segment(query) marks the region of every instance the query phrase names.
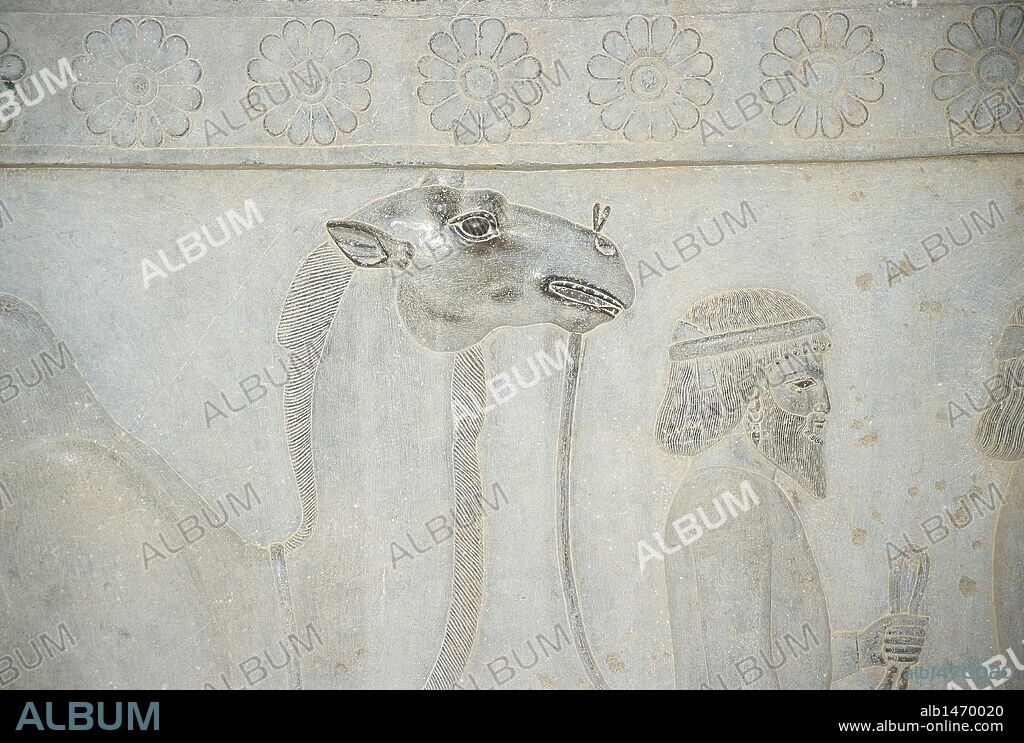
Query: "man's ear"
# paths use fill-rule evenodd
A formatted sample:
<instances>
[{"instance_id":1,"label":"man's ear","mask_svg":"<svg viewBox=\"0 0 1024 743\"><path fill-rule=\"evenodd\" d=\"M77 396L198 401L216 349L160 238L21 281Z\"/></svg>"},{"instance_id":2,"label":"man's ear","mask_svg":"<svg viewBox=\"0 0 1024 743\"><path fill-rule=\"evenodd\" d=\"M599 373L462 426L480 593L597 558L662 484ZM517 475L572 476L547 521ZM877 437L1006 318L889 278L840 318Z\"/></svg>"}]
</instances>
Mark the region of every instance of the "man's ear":
<instances>
[{"instance_id":1,"label":"man's ear","mask_svg":"<svg viewBox=\"0 0 1024 743\"><path fill-rule=\"evenodd\" d=\"M327 230L330 236L345 255L357 266L365 268L380 267L403 269L409 266L414 250L410 243L398 240L388 233L372 225L352 220L332 220L327 223Z\"/></svg>"}]
</instances>

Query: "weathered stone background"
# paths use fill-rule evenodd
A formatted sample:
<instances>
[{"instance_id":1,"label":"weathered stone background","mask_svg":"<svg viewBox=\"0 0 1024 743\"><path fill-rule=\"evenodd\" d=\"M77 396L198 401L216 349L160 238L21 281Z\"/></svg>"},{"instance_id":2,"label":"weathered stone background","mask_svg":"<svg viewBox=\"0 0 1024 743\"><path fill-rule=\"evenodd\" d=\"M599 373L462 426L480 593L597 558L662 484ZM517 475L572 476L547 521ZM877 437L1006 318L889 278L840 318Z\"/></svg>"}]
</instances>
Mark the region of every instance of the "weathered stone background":
<instances>
[{"instance_id":1,"label":"weathered stone background","mask_svg":"<svg viewBox=\"0 0 1024 743\"><path fill-rule=\"evenodd\" d=\"M969 18L974 5L942 2L886 6L772 1L760 12L730 1L701 12L677 2L173 2L2 2L0 23L31 73L83 53L83 37L121 18L159 18L167 35L182 34L202 68L202 100L186 134L155 147L120 147L88 129L69 87L20 112L0 138L0 199L7 212L0 235L0 290L31 303L65 342L101 404L122 427L155 450L210 503L251 483L262 503L231 522L244 537L265 544L286 537L299 519L277 388L235 413L209 420L206 403L244 405L239 383L255 374L282 375L274 332L284 293L302 258L324 239L324 223L417 182L429 166L464 167L466 183L586 224L594 202L614 205L606 232L621 248L638 287L634 308L587 337L574 452L576 561L591 640L610 682L621 688L670 687L673 681L663 584L655 569L640 570L635 545L659 529L684 468L654 445L653 424L669 371L666 350L675 320L697 299L726 289L763 285L794 293L823 316L835 341L826 372L833 405L827 432L830 498L797 505L825 585L833 630L860 628L886 610L887 544L930 541L921 523L937 515L951 536L931 546L932 568L924 612L932 618L921 665L977 665L995 654L991 584L993 514L955 528L949 516L972 488L1008 488L1012 464L995 465L974 451L967 418L949 422L949 403L978 398L993 370L992 348L1023 293L1024 134L958 131L933 93L934 56L951 24ZM430 669L443 623L452 554L447 544L393 567L391 542L429 541L425 523L450 509L447 357L416 348L386 298L387 277L360 274L348 291L319 393L329 400L319 441L325 486L317 546L290 560L298 620L322 627L330 649L302 659L307 687L418 686ZM508 499L487 520L488 566L483 619L469 670L481 686L494 686L487 664L565 623L556 561L555 454L561 385L557 375L519 394L488 419L481 442L484 485L498 483ZM354 130L328 145L295 145L264 130L261 120L215 136L204 122L240 121L247 66L264 38L292 19L324 19L355 36L372 69L370 105ZM769 107L731 132L718 122L744 121L736 101L764 80L758 65L776 30L822 8L873 28L885 90L864 126L806 140L772 120ZM460 145L430 125L430 108L417 99L417 61L456 12L502 19L522 33L551 81L528 124L503 144ZM667 142L633 142L601 125L600 108L588 102L588 61L631 14L672 15L701 34L701 47L714 57L714 97L700 115L723 134L696 127ZM263 222L182 270L144 285L142 261L177 254L176 240L249 201L257 205ZM484 342L487 370L507 370L564 339L564 333L548 326L498 331ZM505 684L508 688L589 686L570 646ZM971 240L933 263L921 241L948 228L963 235L965 219ZM43 666L25 685L76 684L55 666ZM258 651L243 637L230 638L238 661ZM741 217L747 225L719 233L725 212ZM4 593L1 612L17 617L20 598ZM892 278L893 264L908 260L921 270ZM0 631L0 652L27 642ZM22 362L4 357L1 372ZM686 263L675 251L691 245Z\"/></svg>"}]
</instances>

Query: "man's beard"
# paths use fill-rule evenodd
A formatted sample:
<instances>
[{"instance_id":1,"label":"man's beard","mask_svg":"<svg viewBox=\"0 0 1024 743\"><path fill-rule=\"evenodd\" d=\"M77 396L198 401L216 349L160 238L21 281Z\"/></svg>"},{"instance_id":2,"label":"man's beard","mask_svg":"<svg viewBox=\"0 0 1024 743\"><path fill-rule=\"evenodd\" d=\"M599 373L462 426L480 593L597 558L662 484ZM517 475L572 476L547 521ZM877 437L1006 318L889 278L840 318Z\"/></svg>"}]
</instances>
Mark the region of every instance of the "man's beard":
<instances>
[{"instance_id":1,"label":"man's beard","mask_svg":"<svg viewBox=\"0 0 1024 743\"><path fill-rule=\"evenodd\" d=\"M997 399L990 398L975 425L973 433L976 444L980 451L991 458L1002 461L1016 461L1024 458L1024 359L1016 358L1001 366L1002 384L1007 387L1006 393Z\"/></svg>"},{"instance_id":2,"label":"man's beard","mask_svg":"<svg viewBox=\"0 0 1024 743\"><path fill-rule=\"evenodd\" d=\"M821 499L827 495L827 480L823 452L823 427L813 422L825 420L822 414L805 417L792 414L781 409L768 394L759 438L755 443L762 454L791 477L814 498Z\"/></svg>"}]
</instances>

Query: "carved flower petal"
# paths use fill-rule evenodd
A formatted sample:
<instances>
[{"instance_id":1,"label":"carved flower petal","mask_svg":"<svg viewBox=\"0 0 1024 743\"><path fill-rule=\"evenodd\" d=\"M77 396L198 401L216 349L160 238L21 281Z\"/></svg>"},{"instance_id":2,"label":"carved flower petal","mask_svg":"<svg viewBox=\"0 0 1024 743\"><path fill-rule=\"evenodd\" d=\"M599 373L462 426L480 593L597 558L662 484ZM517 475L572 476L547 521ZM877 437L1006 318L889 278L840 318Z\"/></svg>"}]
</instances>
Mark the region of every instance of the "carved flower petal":
<instances>
[{"instance_id":1,"label":"carved flower petal","mask_svg":"<svg viewBox=\"0 0 1024 743\"><path fill-rule=\"evenodd\" d=\"M290 92L282 80L273 83L257 85L247 92L247 102L252 110L258 112L265 112L285 102L290 97Z\"/></svg>"},{"instance_id":2,"label":"carved flower petal","mask_svg":"<svg viewBox=\"0 0 1024 743\"><path fill-rule=\"evenodd\" d=\"M330 51L335 41L337 35L335 25L324 19L318 19L311 26L309 32L309 53L311 58L319 61L324 59Z\"/></svg>"},{"instance_id":3,"label":"carved flower petal","mask_svg":"<svg viewBox=\"0 0 1024 743\"><path fill-rule=\"evenodd\" d=\"M802 58L806 52L802 41L795 30L789 27L783 27L778 30L774 36L773 42L776 49L784 56L796 61Z\"/></svg>"},{"instance_id":4,"label":"carved flower petal","mask_svg":"<svg viewBox=\"0 0 1024 743\"><path fill-rule=\"evenodd\" d=\"M371 95L367 89L358 85L340 84L333 90L333 96L340 101L348 108L353 111L364 111L368 109L371 103Z\"/></svg>"},{"instance_id":5,"label":"carved flower petal","mask_svg":"<svg viewBox=\"0 0 1024 743\"><path fill-rule=\"evenodd\" d=\"M665 108L659 107L651 112L651 137L656 141L666 142L674 139L678 133L678 127L669 111Z\"/></svg>"},{"instance_id":6,"label":"carved flower petal","mask_svg":"<svg viewBox=\"0 0 1024 743\"><path fill-rule=\"evenodd\" d=\"M494 18L488 18L481 22L479 30L479 53L480 57L488 59L493 59L501 45L507 33L507 29L505 25L501 20Z\"/></svg>"},{"instance_id":7,"label":"carved flower petal","mask_svg":"<svg viewBox=\"0 0 1024 743\"><path fill-rule=\"evenodd\" d=\"M588 99L592 104L599 105L604 105L619 98L625 94L625 83L621 80L598 80L591 85L588 94Z\"/></svg>"},{"instance_id":8,"label":"carved flower petal","mask_svg":"<svg viewBox=\"0 0 1024 743\"><path fill-rule=\"evenodd\" d=\"M651 45L651 34L650 23L646 17L639 15L634 15L627 20L626 27L626 34L631 46L637 55L644 55L649 53Z\"/></svg>"},{"instance_id":9,"label":"carved flower petal","mask_svg":"<svg viewBox=\"0 0 1024 743\"><path fill-rule=\"evenodd\" d=\"M803 100L798 96L794 95L784 99L773 106L771 115L773 120L780 125L787 125L793 122L802 111L804 107Z\"/></svg>"},{"instance_id":10,"label":"carved flower petal","mask_svg":"<svg viewBox=\"0 0 1024 743\"><path fill-rule=\"evenodd\" d=\"M513 129L521 129L526 127L529 123L532 117L529 107L525 104L521 105L517 102L512 104L511 108L504 110L503 115ZM538 99L531 99L524 96L524 100L540 100Z\"/></svg>"},{"instance_id":11,"label":"carved flower petal","mask_svg":"<svg viewBox=\"0 0 1024 743\"><path fill-rule=\"evenodd\" d=\"M965 123L969 118L973 118L973 112L978 106L981 100L981 95L979 90L975 87L971 87L950 103L947 110L948 115L951 120L961 124Z\"/></svg>"},{"instance_id":12,"label":"carved flower petal","mask_svg":"<svg viewBox=\"0 0 1024 743\"><path fill-rule=\"evenodd\" d=\"M836 103L837 108L846 123L851 126L858 127L866 123L868 116L868 111L865 105L848 94L842 94L837 98Z\"/></svg>"},{"instance_id":13,"label":"carved flower petal","mask_svg":"<svg viewBox=\"0 0 1024 743\"><path fill-rule=\"evenodd\" d=\"M333 144L337 136L337 129L334 125L325 106L320 103L312 107L312 130L313 138L318 144L325 145Z\"/></svg>"},{"instance_id":14,"label":"carved flower petal","mask_svg":"<svg viewBox=\"0 0 1024 743\"><path fill-rule=\"evenodd\" d=\"M24 77L27 70L27 66L23 58L13 52L0 57L0 80L13 81L17 81Z\"/></svg>"},{"instance_id":15,"label":"carved flower petal","mask_svg":"<svg viewBox=\"0 0 1024 743\"><path fill-rule=\"evenodd\" d=\"M151 69L157 72L167 69L184 60L188 57L188 45L186 40L180 35L173 35L165 38L164 42L158 52L148 64Z\"/></svg>"},{"instance_id":16,"label":"carved flower petal","mask_svg":"<svg viewBox=\"0 0 1024 743\"><path fill-rule=\"evenodd\" d=\"M461 49L463 57L468 58L474 58L478 56L478 28L476 23L470 19L463 17L453 21L451 25L451 33Z\"/></svg>"},{"instance_id":17,"label":"carved flower petal","mask_svg":"<svg viewBox=\"0 0 1024 743\"><path fill-rule=\"evenodd\" d=\"M117 146L122 147L130 147L136 140L136 109L126 105L120 112L110 128L111 141Z\"/></svg>"},{"instance_id":18,"label":"carved flower petal","mask_svg":"<svg viewBox=\"0 0 1024 743\"><path fill-rule=\"evenodd\" d=\"M115 88L113 83L90 83L86 82L77 84L73 87L71 96L73 104L82 111L90 111L111 99L115 94Z\"/></svg>"},{"instance_id":19,"label":"carved flower petal","mask_svg":"<svg viewBox=\"0 0 1024 743\"><path fill-rule=\"evenodd\" d=\"M884 94L884 85L879 81L870 77L854 77L848 79L846 86L848 92L860 100L871 103L875 102L881 99Z\"/></svg>"},{"instance_id":20,"label":"carved flower petal","mask_svg":"<svg viewBox=\"0 0 1024 743\"><path fill-rule=\"evenodd\" d=\"M289 141L296 145L301 145L306 143L309 139L311 135L311 118L310 107L301 104L297 109L288 127L287 133Z\"/></svg>"},{"instance_id":21,"label":"carved flower petal","mask_svg":"<svg viewBox=\"0 0 1024 743\"><path fill-rule=\"evenodd\" d=\"M594 55L588 64L588 71L593 78L600 80L618 80L622 78L624 70L624 65L617 60L605 55Z\"/></svg>"},{"instance_id":22,"label":"carved flower petal","mask_svg":"<svg viewBox=\"0 0 1024 743\"><path fill-rule=\"evenodd\" d=\"M1007 5L1002 10L999 21L999 35L1000 43L1007 46L1011 45L1018 37L1024 24L1024 9L1019 5Z\"/></svg>"},{"instance_id":23,"label":"carved flower petal","mask_svg":"<svg viewBox=\"0 0 1024 743\"><path fill-rule=\"evenodd\" d=\"M601 120L603 124L608 130L615 131L621 130L637 106L634 101L627 97L625 97L611 103L602 110L601 115Z\"/></svg>"},{"instance_id":24,"label":"carved flower petal","mask_svg":"<svg viewBox=\"0 0 1024 743\"><path fill-rule=\"evenodd\" d=\"M658 55L663 54L671 45L676 35L678 29L678 25L676 21L672 16L656 16L651 23L651 53Z\"/></svg>"},{"instance_id":25,"label":"carved flower petal","mask_svg":"<svg viewBox=\"0 0 1024 743\"><path fill-rule=\"evenodd\" d=\"M678 64L698 51L701 41L700 35L693 28L687 28L678 33L670 47L663 57L663 61L671 67Z\"/></svg>"},{"instance_id":26,"label":"carved flower petal","mask_svg":"<svg viewBox=\"0 0 1024 743\"><path fill-rule=\"evenodd\" d=\"M282 37L292 56L296 61L301 62L310 58L309 32L303 21L293 19L286 22L282 30Z\"/></svg>"},{"instance_id":27,"label":"carved flower petal","mask_svg":"<svg viewBox=\"0 0 1024 743\"><path fill-rule=\"evenodd\" d=\"M186 114L160 97L157 97L151 104L153 112L158 118L163 129L167 134L173 137L181 137L188 132L190 125L189 120Z\"/></svg>"},{"instance_id":28,"label":"carved flower petal","mask_svg":"<svg viewBox=\"0 0 1024 743\"><path fill-rule=\"evenodd\" d=\"M356 58L360 49L360 45L355 36L349 33L342 33L335 40L329 51L323 60L325 66L330 70L336 69L341 66L350 62Z\"/></svg>"},{"instance_id":29,"label":"carved flower petal","mask_svg":"<svg viewBox=\"0 0 1024 743\"><path fill-rule=\"evenodd\" d=\"M460 119L453 128L454 138L457 144L477 144L482 140L483 130L480 111L473 108L467 108Z\"/></svg>"},{"instance_id":30,"label":"carved flower petal","mask_svg":"<svg viewBox=\"0 0 1024 743\"><path fill-rule=\"evenodd\" d=\"M776 104L793 94L795 86L795 78L791 77L778 77L767 79L760 84L759 91L762 99L771 104Z\"/></svg>"},{"instance_id":31,"label":"carved flower petal","mask_svg":"<svg viewBox=\"0 0 1024 743\"><path fill-rule=\"evenodd\" d=\"M1012 99L1020 107L1024 107L1024 79L1010 86L1009 91Z\"/></svg>"},{"instance_id":32,"label":"carved flower petal","mask_svg":"<svg viewBox=\"0 0 1024 743\"><path fill-rule=\"evenodd\" d=\"M435 56L423 56L418 63L418 70L423 77L433 80L444 80L455 81L455 68L446 62Z\"/></svg>"},{"instance_id":33,"label":"carved flower petal","mask_svg":"<svg viewBox=\"0 0 1024 743\"><path fill-rule=\"evenodd\" d=\"M193 85L201 79L202 73L202 69L199 63L193 59L186 59L167 69L162 72L158 76L162 84L173 85Z\"/></svg>"},{"instance_id":34,"label":"carved flower petal","mask_svg":"<svg viewBox=\"0 0 1024 743\"><path fill-rule=\"evenodd\" d=\"M147 106L139 110L137 114L137 122L139 142L143 147L154 148L160 146L164 139L164 133L159 121L152 109Z\"/></svg>"},{"instance_id":35,"label":"carved flower petal","mask_svg":"<svg viewBox=\"0 0 1024 743\"><path fill-rule=\"evenodd\" d=\"M271 134L275 136L281 135L287 129L299 107L299 103L293 96L279 105L272 108L268 111L264 118L264 127Z\"/></svg>"},{"instance_id":36,"label":"carved flower petal","mask_svg":"<svg viewBox=\"0 0 1024 743\"><path fill-rule=\"evenodd\" d=\"M356 84L363 84L369 81L372 76L372 69L369 63L363 59L357 59L335 70L332 74L332 81L337 84L345 83Z\"/></svg>"},{"instance_id":37,"label":"carved flower petal","mask_svg":"<svg viewBox=\"0 0 1024 743\"><path fill-rule=\"evenodd\" d=\"M817 133L819 116L818 104L814 102L807 102L797 117L794 125L794 129L797 136L803 139L810 139Z\"/></svg>"},{"instance_id":38,"label":"carved flower petal","mask_svg":"<svg viewBox=\"0 0 1024 743\"><path fill-rule=\"evenodd\" d=\"M1009 109L1003 112L999 119L999 124L1002 131L1008 134L1014 134L1020 131L1024 126L1024 120L1020 107L1011 102L1009 105Z\"/></svg>"},{"instance_id":39,"label":"carved flower petal","mask_svg":"<svg viewBox=\"0 0 1024 743\"><path fill-rule=\"evenodd\" d=\"M515 32L508 34L498 53L494 58L494 62L501 68L517 60L521 57L528 53L529 45L526 37L519 33Z\"/></svg>"},{"instance_id":40,"label":"carved flower petal","mask_svg":"<svg viewBox=\"0 0 1024 743\"><path fill-rule=\"evenodd\" d=\"M947 32L947 38L952 46L965 52L969 55L973 55L980 48L978 39L971 27L962 22L958 22L951 25Z\"/></svg>"},{"instance_id":41,"label":"carved flower petal","mask_svg":"<svg viewBox=\"0 0 1024 743\"><path fill-rule=\"evenodd\" d=\"M627 140L634 142L643 142L650 141L652 137L652 127L651 116L648 110L644 107L637 107L632 113L623 128L623 133Z\"/></svg>"},{"instance_id":42,"label":"carved flower petal","mask_svg":"<svg viewBox=\"0 0 1024 743\"><path fill-rule=\"evenodd\" d=\"M806 13L799 18L797 26L799 34L804 45L808 51L816 51L820 49L822 45L822 23L820 18L817 14L811 13Z\"/></svg>"},{"instance_id":43,"label":"carved flower petal","mask_svg":"<svg viewBox=\"0 0 1024 743\"><path fill-rule=\"evenodd\" d=\"M540 103L543 97L543 90L539 84L532 80L513 80L510 85L510 91L514 99L524 106L535 106Z\"/></svg>"},{"instance_id":44,"label":"carved flower petal","mask_svg":"<svg viewBox=\"0 0 1024 743\"><path fill-rule=\"evenodd\" d=\"M202 106L203 98L201 92L198 88L192 86L170 85L161 85L159 91L159 96L176 107L184 111L196 111Z\"/></svg>"},{"instance_id":45,"label":"carved flower petal","mask_svg":"<svg viewBox=\"0 0 1024 743\"><path fill-rule=\"evenodd\" d=\"M605 34L602 44L605 51L612 57L624 63L628 63L635 59L636 55L622 31L612 30Z\"/></svg>"},{"instance_id":46,"label":"carved flower petal","mask_svg":"<svg viewBox=\"0 0 1024 743\"><path fill-rule=\"evenodd\" d=\"M849 75L871 75L879 72L883 69L885 60L883 55L879 52L874 50L870 50L860 55L849 61L846 67L846 73Z\"/></svg>"},{"instance_id":47,"label":"carved flower petal","mask_svg":"<svg viewBox=\"0 0 1024 743\"><path fill-rule=\"evenodd\" d=\"M667 109L680 129L687 130L694 128L699 123L700 115L698 110L691 102L680 96L673 96L669 101L667 105Z\"/></svg>"},{"instance_id":48,"label":"carved flower petal","mask_svg":"<svg viewBox=\"0 0 1024 743\"><path fill-rule=\"evenodd\" d=\"M948 48L941 48L934 53L933 61L935 68L941 72L951 73L966 72L971 71L973 67L972 60L965 54L958 49Z\"/></svg>"},{"instance_id":49,"label":"carved flower petal","mask_svg":"<svg viewBox=\"0 0 1024 743\"><path fill-rule=\"evenodd\" d=\"M538 59L532 56L525 56L505 69L504 73L508 78L518 80L533 80L539 78L542 72L542 68Z\"/></svg>"},{"instance_id":50,"label":"carved flower petal","mask_svg":"<svg viewBox=\"0 0 1024 743\"><path fill-rule=\"evenodd\" d=\"M298 62L282 38L274 34L265 36L261 41L259 49L261 54L269 61L285 69L291 69Z\"/></svg>"},{"instance_id":51,"label":"carved flower petal","mask_svg":"<svg viewBox=\"0 0 1024 743\"><path fill-rule=\"evenodd\" d=\"M703 52L699 52L673 67L674 71L681 77L702 77L708 75L711 71L713 67L713 60L710 54Z\"/></svg>"},{"instance_id":52,"label":"carved flower petal","mask_svg":"<svg viewBox=\"0 0 1024 743\"><path fill-rule=\"evenodd\" d=\"M9 36L6 31L2 28L0 28L0 55L1 55L8 51L11 45Z\"/></svg>"},{"instance_id":53,"label":"carved flower petal","mask_svg":"<svg viewBox=\"0 0 1024 743\"><path fill-rule=\"evenodd\" d=\"M707 80L703 78L696 77L684 79L679 81L676 87L676 92L697 106L701 106L705 105L711 101L714 93L712 84Z\"/></svg>"},{"instance_id":54,"label":"carved flower petal","mask_svg":"<svg viewBox=\"0 0 1024 743\"><path fill-rule=\"evenodd\" d=\"M830 105L822 106L820 113L821 115L820 125L822 134L827 138L833 139L839 137L843 133L844 127L844 123L841 115L835 107Z\"/></svg>"},{"instance_id":55,"label":"carved flower petal","mask_svg":"<svg viewBox=\"0 0 1024 743\"><path fill-rule=\"evenodd\" d=\"M770 52L763 55L760 61L760 69L763 74L769 77L782 77L796 72L796 67L792 61L781 55L773 52Z\"/></svg>"},{"instance_id":56,"label":"carved flower petal","mask_svg":"<svg viewBox=\"0 0 1024 743\"><path fill-rule=\"evenodd\" d=\"M435 106L447 100L457 92L456 82L451 81L428 80L419 86L417 90L417 97L425 105Z\"/></svg>"},{"instance_id":57,"label":"carved flower petal","mask_svg":"<svg viewBox=\"0 0 1024 743\"><path fill-rule=\"evenodd\" d=\"M981 133L988 133L994 129L996 122L994 117L998 113L1002 113L1003 107L990 105L984 101L974 109L972 118L974 129Z\"/></svg>"},{"instance_id":58,"label":"carved flower petal","mask_svg":"<svg viewBox=\"0 0 1024 743\"><path fill-rule=\"evenodd\" d=\"M160 50L164 37L164 31L160 22L150 18L142 21L139 25L137 35L137 61L144 64L149 63Z\"/></svg>"},{"instance_id":59,"label":"carved flower petal","mask_svg":"<svg viewBox=\"0 0 1024 743\"><path fill-rule=\"evenodd\" d=\"M96 108L92 109L86 117L86 126L89 131L95 134L104 134L109 132L114 122L125 106L122 100L118 98L112 98Z\"/></svg>"},{"instance_id":60,"label":"carved flower petal","mask_svg":"<svg viewBox=\"0 0 1024 743\"><path fill-rule=\"evenodd\" d=\"M77 80L81 82L111 82L115 79L116 75L112 69L108 66L98 62L95 58L89 55L79 55L72 60L71 64Z\"/></svg>"},{"instance_id":61,"label":"carved flower petal","mask_svg":"<svg viewBox=\"0 0 1024 743\"><path fill-rule=\"evenodd\" d=\"M250 81L257 83L262 83L271 84L287 78L287 71L277 66L263 58L259 57L250 60L247 66L247 76Z\"/></svg>"},{"instance_id":62,"label":"carved flower petal","mask_svg":"<svg viewBox=\"0 0 1024 743\"><path fill-rule=\"evenodd\" d=\"M346 133L351 133L358 127L358 120L355 114L340 101L331 97L329 97L323 101L323 105L328 112L335 128L340 131Z\"/></svg>"},{"instance_id":63,"label":"carved flower petal","mask_svg":"<svg viewBox=\"0 0 1024 743\"><path fill-rule=\"evenodd\" d=\"M956 74L942 75L934 80L932 86L932 93L941 101L949 100L963 93L973 82L973 78L970 74L964 73L958 73Z\"/></svg>"},{"instance_id":64,"label":"carved flower petal","mask_svg":"<svg viewBox=\"0 0 1024 743\"><path fill-rule=\"evenodd\" d=\"M460 96L455 96L433 110L430 115L431 124L440 131L449 131L454 128L465 112L468 108L466 101Z\"/></svg>"},{"instance_id":65,"label":"carved flower petal","mask_svg":"<svg viewBox=\"0 0 1024 743\"><path fill-rule=\"evenodd\" d=\"M510 139L512 132L512 128L506 117L495 113L495 107L489 106L484 106L482 110L482 126L484 138L491 143L502 143L506 142Z\"/></svg>"},{"instance_id":66,"label":"carved flower petal","mask_svg":"<svg viewBox=\"0 0 1024 743\"><path fill-rule=\"evenodd\" d=\"M98 63L104 65L114 71L120 70L125 65L113 42L107 34L101 31L92 31L85 38L85 50Z\"/></svg>"},{"instance_id":67,"label":"carved flower petal","mask_svg":"<svg viewBox=\"0 0 1024 743\"><path fill-rule=\"evenodd\" d=\"M136 62L136 28L134 23L130 20L126 18L119 18L112 23L110 29L110 36L122 60L126 63L132 63Z\"/></svg>"},{"instance_id":68,"label":"carved flower petal","mask_svg":"<svg viewBox=\"0 0 1024 743\"><path fill-rule=\"evenodd\" d=\"M457 65L464 59L459 46L453 38L447 33L442 31L434 34L429 41L429 48L441 59L453 65Z\"/></svg>"},{"instance_id":69,"label":"carved flower petal","mask_svg":"<svg viewBox=\"0 0 1024 743\"><path fill-rule=\"evenodd\" d=\"M847 39L845 47L847 58L852 58L868 50L873 42L873 32L867 26L859 25L853 29Z\"/></svg>"},{"instance_id":70,"label":"carved flower petal","mask_svg":"<svg viewBox=\"0 0 1024 743\"><path fill-rule=\"evenodd\" d=\"M975 9L971 17L971 23L983 46L987 47L992 46L996 43L997 33L997 15L995 9L990 6L982 6Z\"/></svg>"},{"instance_id":71,"label":"carved flower petal","mask_svg":"<svg viewBox=\"0 0 1024 743\"><path fill-rule=\"evenodd\" d=\"M843 13L832 13L826 18L824 33L824 45L827 50L834 51L838 51L842 48L850 28L850 19Z\"/></svg>"}]
</instances>

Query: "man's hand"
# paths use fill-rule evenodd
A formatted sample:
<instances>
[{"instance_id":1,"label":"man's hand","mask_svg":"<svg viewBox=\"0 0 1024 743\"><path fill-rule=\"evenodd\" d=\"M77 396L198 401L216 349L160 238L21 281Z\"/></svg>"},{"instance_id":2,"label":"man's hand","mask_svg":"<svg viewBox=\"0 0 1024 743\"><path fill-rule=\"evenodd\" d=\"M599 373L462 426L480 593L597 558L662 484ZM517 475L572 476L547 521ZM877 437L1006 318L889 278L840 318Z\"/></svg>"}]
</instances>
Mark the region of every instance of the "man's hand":
<instances>
[{"instance_id":1,"label":"man's hand","mask_svg":"<svg viewBox=\"0 0 1024 743\"><path fill-rule=\"evenodd\" d=\"M858 635L858 665L862 668L895 663L909 665L917 663L926 637L926 626L929 620L926 616L899 613L884 616L874 622Z\"/></svg>"}]
</instances>

